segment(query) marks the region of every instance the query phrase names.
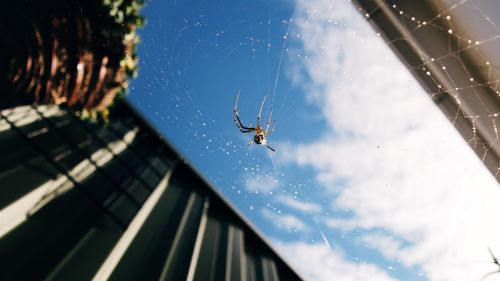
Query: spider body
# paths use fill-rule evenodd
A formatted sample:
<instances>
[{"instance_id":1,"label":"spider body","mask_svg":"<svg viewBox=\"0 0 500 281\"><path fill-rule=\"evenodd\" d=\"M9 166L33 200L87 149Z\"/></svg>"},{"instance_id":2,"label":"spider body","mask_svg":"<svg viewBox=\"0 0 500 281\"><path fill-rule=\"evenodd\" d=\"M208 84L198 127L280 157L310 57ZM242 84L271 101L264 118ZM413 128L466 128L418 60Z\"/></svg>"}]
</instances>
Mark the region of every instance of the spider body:
<instances>
[{"instance_id":1,"label":"spider body","mask_svg":"<svg viewBox=\"0 0 500 281\"><path fill-rule=\"evenodd\" d=\"M267 145L266 133L259 127L256 127L255 130L256 133L253 139L254 142L259 145Z\"/></svg>"},{"instance_id":2,"label":"spider body","mask_svg":"<svg viewBox=\"0 0 500 281\"><path fill-rule=\"evenodd\" d=\"M249 142L248 146L252 145L252 142L258 145L266 146L269 150L275 151L275 149L269 146L267 142L267 135L271 134L275 130L270 128L271 119L272 113L272 107L269 113L268 121L267 121L265 129L260 126L260 122L263 106L266 100L266 96L264 96L263 100L260 107L259 113L257 117L257 125L254 127L250 127L244 126L239 116L238 111L237 104L238 106L239 91L238 91L235 104L233 111L234 121L239 130L243 133L255 132L253 139Z\"/></svg>"}]
</instances>

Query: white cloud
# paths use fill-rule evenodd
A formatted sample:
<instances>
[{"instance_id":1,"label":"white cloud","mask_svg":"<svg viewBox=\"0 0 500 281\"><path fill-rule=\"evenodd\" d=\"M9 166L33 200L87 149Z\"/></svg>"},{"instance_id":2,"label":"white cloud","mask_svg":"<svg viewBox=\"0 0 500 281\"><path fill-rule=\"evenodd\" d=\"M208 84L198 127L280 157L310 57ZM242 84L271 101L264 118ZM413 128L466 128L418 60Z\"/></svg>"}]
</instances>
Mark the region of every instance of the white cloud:
<instances>
[{"instance_id":1,"label":"white cloud","mask_svg":"<svg viewBox=\"0 0 500 281\"><path fill-rule=\"evenodd\" d=\"M260 177L262 176L257 176L253 177L250 177L245 180L245 187L247 191L254 192L259 192L268 193L273 191L279 187L279 185L277 181L272 177L268 176Z\"/></svg>"},{"instance_id":2,"label":"white cloud","mask_svg":"<svg viewBox=\"0 0 500 281\"><path fill-rule=\"evenodd\" d=\"M368 234L362 235L361 240L369 247L377 250L383 254L387 258L393 260L397 259L402 249L402 245L401 241L392 236L389 236L377 233Z\"/></svg>"},{"instance_id":3,"label":"white cloud","mask_svg":"<svg viewBox=\"0 0 500 281\"><path fill-rule=\"evenodd\" d=\"M300 219L295 216L289 214L285 214L273 212L265 208L260 211L263 217L273 222L275 226L281 229L285 229L291 231L300 231L302 232L311 230L311 228L304 222Z\"/></svg>"},{"instance_id":4,"label":"white cloud","mask_svg":"<svg viewBox=\"0 0 500 281\"><path fill-rule=\"evenodd\" d=\"M294 21L301 36L303 46L309 57L304 66L311 85L306 91L309 99L321 109L332 132L311 144L294 144L284 148L290 153L280 159L281 163L291 162L313 168L317 173L317 179L326 187L324 191L334 199L334 207L349 209L355 215L351 219L330 220L327 224L340 227L345 231L355 228L368 229L385 228L409 241L411 245L403 248L381 237L363 238L373 247L380 250L387 257L400 259L406 266L420 266L431 280L477 280L491 268L477 260L490 260L486 247L491 246L500 254L500 227L496 222L500 213L500 192L498 184L483 166L481 162L389 49L347 1L300 0L298 11L311 11L301 15ZM347 183L343 189L331 188L337 179L345 179Z\"/></svg>"},{"instance_id":5,"label":"white cloud","mask_svg":"<svg viewBox=\"0 0 500 281\"><path fill-rule=\"evenodd\" d=\"M319 212L322 208L317 204L310 202L306 202L300 201L290 196L284 195L285 194L281 194L274 197L273 198L276 202L281 203L286 206L290 207L303 212Z\"/></svg>"},{"instance_id":6,"label":"white cloud","mask_svg":"<svg viewBox=\"0 0 500 281\"><path fill-rule=\"evenodd\" d=\"M317 281L329 281L333 280L350 281L368 280L369 281L390 281L395 280L386 273L373 264L367 263L355 263L348 261L339 253L333 251L324 244L288 243L287 244L276 242L280 251L287 257L292 257L287 260L306 280Z\"/></svg>"}]
</instances>

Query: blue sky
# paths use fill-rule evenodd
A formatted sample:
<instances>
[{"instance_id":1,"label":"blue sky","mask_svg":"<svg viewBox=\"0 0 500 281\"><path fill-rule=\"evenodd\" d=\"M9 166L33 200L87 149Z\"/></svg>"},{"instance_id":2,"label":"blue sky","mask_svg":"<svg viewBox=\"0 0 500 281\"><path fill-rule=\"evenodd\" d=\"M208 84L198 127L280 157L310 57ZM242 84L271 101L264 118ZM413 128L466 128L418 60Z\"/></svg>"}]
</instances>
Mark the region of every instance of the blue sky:
<instances>
[{"instance_id":1,"label":"blue sky","mask_svg":"<svg viewBox=\"0 0 500 281\"><path fill-rule=\"evenodd\" d=\"M311 280L472 280L492 268L475 260L488 260L487 246L498 247L500 230L488 224L500 210L496 203L500 197L496 183L473 153L389 49L348 1L246 1L220 0L216 1L150 1L144 10L148 25L141 31L142 42L139 49L140 75L133 83L128 98L166 137L196 167L263 232L298 271ZM240 116L244 123L255 125L260 102L267 95L263 116L272 108L277 131L267 138L276 153L257 146L246 147L252 135L240 133L233 122L232 111L238 89Z\"/></svg>"}]
</instances>

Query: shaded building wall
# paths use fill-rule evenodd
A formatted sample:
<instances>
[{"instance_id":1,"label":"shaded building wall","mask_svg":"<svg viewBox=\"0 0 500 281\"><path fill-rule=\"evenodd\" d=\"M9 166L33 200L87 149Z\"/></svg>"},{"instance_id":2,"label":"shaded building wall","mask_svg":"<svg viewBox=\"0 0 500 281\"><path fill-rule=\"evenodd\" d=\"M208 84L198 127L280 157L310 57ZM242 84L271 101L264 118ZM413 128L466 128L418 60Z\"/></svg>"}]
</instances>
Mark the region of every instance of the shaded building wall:
<instances>
[{"instance_id":1,"label":"shaded building wall","mask_svg":"<svg viewBox=\"0 0 500 281\"><path fill-rule=\"evenodd\" d=\"M0 110L0 219L0 280L302 280L299 276L276 254L253 228L191 168L169 146L127 103L120 103L115 108L112 120L105 126L94 125L80 119L56 106L39 106L23 105Z\"/></svg>"}]
</instances>

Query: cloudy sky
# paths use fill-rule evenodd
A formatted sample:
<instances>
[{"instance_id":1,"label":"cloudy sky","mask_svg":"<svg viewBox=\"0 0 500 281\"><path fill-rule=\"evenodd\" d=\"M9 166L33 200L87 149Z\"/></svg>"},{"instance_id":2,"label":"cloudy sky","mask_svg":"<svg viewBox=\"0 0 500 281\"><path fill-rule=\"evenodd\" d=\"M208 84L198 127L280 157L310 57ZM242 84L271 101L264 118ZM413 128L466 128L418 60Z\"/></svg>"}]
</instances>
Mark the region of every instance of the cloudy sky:
<instances>
[{"instance_id":1,"label":"cloudy sky","mask_svg":"<svg viewBox=\"0 0 500 281\"><path fill-rule=\"evenodd\" d=\"M500 254L500 227L494 223L500 213L500 190L497 183L468 146L362 15L346 0L251 1L221 1L152 2L144 9L149 23L142 32L140 77L134 82L129 98L201 172L237 206L303 276L311 280L480 280L483 275L496 269L490 262L488 247ZM272 109L277 131L267 138L276 153L261 147L247 145L252 136L240 133L231 119L237 90L240 90L239 111L244 123L254 125L261 100L267 95L264 116Z\"/></svg>"}]
</instances>

